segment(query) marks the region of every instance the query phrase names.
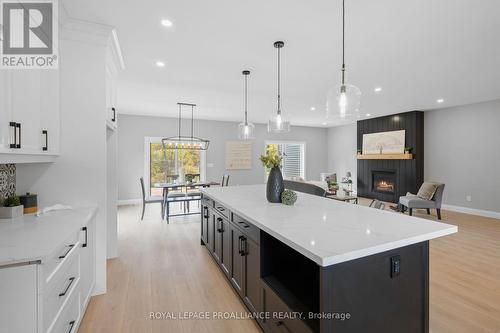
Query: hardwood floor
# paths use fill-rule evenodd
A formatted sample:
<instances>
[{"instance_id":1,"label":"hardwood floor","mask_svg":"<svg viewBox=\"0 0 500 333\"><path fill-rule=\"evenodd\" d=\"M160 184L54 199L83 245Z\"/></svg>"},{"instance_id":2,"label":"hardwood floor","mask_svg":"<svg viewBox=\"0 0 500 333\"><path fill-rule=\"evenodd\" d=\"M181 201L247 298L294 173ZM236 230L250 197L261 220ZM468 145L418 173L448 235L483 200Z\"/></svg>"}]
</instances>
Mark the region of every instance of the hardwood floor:
<instances>
[{"instance_id":1,"label":"hardwood floor","mask_svg":"<svg viewBox=\"0 0 500 333\"><path fill-rule=\"evenodd\" d=\"M79 333L148 332L260 332L258 326L250 319L180 320L165 319L161 320L150 320L150 312L170 312L176 315L180 312L244 312L246 309L199 241L199 216L173 218L168 226L157 217L159 208L152 205L147 209L144 221L140 221L140 206L125 206L119 208L119 258L108 261L108 293L92 298L80 328ZM430 324L432 333L487 332L500 333L500 220L444 211L442 221L460 226L459 232L451 236L431 241L430 259L431 263ZM416 211L415 216L436 219L422 211ZM368 204L363 199L360 204Z\"/></svg>"}]
</instances>

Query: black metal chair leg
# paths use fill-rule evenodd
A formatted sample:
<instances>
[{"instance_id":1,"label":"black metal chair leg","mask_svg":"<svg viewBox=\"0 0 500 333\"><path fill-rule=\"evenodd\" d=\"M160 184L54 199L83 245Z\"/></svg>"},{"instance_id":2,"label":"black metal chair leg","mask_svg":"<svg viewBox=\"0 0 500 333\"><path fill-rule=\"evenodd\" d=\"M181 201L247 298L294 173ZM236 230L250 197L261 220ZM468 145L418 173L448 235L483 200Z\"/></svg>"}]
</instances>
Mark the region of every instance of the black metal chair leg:
<instances>
[{"instance_id":1,"label":"black metal chair leg","mask_svg":"<svg viewBox=\"0 0 500 333\"><path fill-rule=\"evenodd\" d=\"M427 210L427 214L430 215L430 209L429 208L425 209Z\"/></svg>"},{"instance_id":2,"label":"black metal chair leg","mask_svg":"<svg viewBox=\"0 0 500 333\"><path fill-rule=\"evenodd\" d=\"M142 210L141 221L142 221L144 216L145 210L145 203L143 200Z\"/></svg>"},{"instance_id":3,"label":"black metal chair leg","mask_svg":"<svg viewBox=\"0 0 500 333\"><path fill-rule=\"evenodd\" d=\"M438 218L438 220L441 220L441 209L437 208L439 209L436 209Z\"/></svg>"},{"instance_id":4,"label":"black metal chair leg","mask_svg":"<svg viewBox=\"0 0 500 333\"><path fill-rule=\"evenodd\" d=\"M166 207L166 216L167 224L169 224L169 204L170 204L167 200Z\"/></svg>"},{"instance_id":5,"label":"black metal chair leg","mask_svg":"<svg viewBox=\"0 0 500 333\"><path fill-rule=\"evenodd\" d=\"M413 208L409 208L409 216L412 216L413 210Z\"/></svg>"}]
</instances>

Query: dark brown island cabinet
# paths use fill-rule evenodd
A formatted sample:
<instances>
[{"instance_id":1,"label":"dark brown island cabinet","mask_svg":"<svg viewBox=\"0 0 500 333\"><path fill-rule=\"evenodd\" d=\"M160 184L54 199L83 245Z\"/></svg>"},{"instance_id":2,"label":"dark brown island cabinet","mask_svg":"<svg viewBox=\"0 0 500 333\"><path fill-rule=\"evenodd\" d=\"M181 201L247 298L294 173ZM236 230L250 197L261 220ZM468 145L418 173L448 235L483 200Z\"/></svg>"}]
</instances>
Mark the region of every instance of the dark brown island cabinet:
<instances>
[{"instance_id":1,"label":"dark brown island cabinet","mask_svg":"<svg viewBox=\"0 0 500 333\"><path fill-rule=\"evenodd\" d=\"M205 246L213 259L223 272L248 309L264 332L287 333L318 332L343 332L424 333L429 331L429 246L427 241L329 266L321 266L236 214L222 204L204 194L202 199L201 230L201 244Z\"/></svg>"}]
</instances>

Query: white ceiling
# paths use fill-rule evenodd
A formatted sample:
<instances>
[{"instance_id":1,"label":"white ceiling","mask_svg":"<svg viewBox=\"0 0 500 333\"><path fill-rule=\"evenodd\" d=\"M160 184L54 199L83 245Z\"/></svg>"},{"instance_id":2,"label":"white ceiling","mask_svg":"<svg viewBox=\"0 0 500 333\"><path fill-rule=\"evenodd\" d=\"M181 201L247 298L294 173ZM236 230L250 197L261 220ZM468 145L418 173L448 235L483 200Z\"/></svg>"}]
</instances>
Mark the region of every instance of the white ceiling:
<instances>
[{"instance_id":1,"label":"white ceiling","mask_svg":"<svg viewBox=\"0 0 500 333\"><path fill-rule=\"evenodd\" d=\"M64 5L71 17L116 26L126 66L119 79L118 108L121 113L177 116L176 102L180 101L198 103L195 118L240 121L243 115L243 69L250 69L249 94L250 121L264 123L275 110L276 101L276 51L273 46L274 40L285 40L282 54L283 84L283 111L294 125L324 126L325 116L326 92L340 81L341 49L341 0L239 0L149 0L135 1L113 0L65 0ZM374 116L472 103L500 98L500 0L347 0L346 55L348 82L358 86L363 93L361 103L362 113ZM173 28L165 28L160 23L161 19L171 19ZM330 119L327 126L339 125L346 120ZM157 60L165 61L166 66L160 69L154 65ZM384 87L381 93L373 92L376 86ZM437 98L443 98L446 102L437 105Z\"/></svg>"}]
</instances>

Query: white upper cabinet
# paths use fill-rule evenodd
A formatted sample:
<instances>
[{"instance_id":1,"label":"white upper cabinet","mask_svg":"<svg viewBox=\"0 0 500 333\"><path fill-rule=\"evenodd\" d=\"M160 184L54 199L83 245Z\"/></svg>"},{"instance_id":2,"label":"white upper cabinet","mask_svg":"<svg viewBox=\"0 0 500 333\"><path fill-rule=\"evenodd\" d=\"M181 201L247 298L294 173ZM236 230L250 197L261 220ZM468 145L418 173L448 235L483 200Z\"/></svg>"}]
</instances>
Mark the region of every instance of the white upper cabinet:
<instances>
[{"instance_id":1,"label":"white upper cabinet","mask_svg":"<svg viewBox=\"0 0 500 333\"><path fill-rule=\"evenodd\" d=\"M1 70L0 76L0 163L44 162L49 161L59 153L60 112L59 107L59 71L55 70Z\"/></svg>"}]
</instances>

